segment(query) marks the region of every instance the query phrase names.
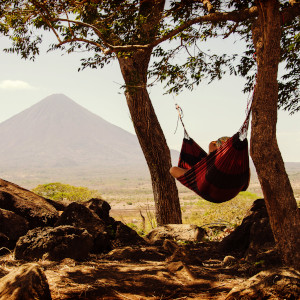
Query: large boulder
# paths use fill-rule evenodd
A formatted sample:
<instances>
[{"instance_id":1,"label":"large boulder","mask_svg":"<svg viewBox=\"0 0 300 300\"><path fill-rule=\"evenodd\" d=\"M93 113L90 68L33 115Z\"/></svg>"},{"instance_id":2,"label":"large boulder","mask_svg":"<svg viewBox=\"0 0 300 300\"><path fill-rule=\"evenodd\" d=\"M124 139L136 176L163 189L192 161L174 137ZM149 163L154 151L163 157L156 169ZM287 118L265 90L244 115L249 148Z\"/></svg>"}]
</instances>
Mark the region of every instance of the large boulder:
<instances>
[{"instance_id":1,"label":"large boulder","mask_svg":"<svg viewBox=\"0 0 300 300\"><path fill-rule=\"evenodd\" d=\"M65 202L67 201L57 201L46 198L44 199L58 211L64 211L65 209L70 203L66 204Z\"/></svg>"},{"instance_id":2,"label":"large boulder","mask_svg":"<svg viewBox=\"0 0 300 300\"><path fill-rule=\"evenodd\" d=\"M45 274L40 266L36 264L29 263L21 266L17 269L9 273L5 276L1 278L0 285L0 300L22 300L29 299L48 300L52 300L51 296L48 283Z\"/></svg>"},{"instance_id":3,"label":"large boulder","mask_svg":"<svg viewBox=\"0 0 300 300\"><path fill-rule=\"evenodd\" d=\"M227 296L225 300L234 300L245 299L249 300L280 299L299 299L300 291L300 272L293 269L277 268L279 269L275 269L263 271L252 277L247 280L239 285L233 288Z\"/></svg>"},{"instance_id":4,"label":"large boulder","mask_svg":"<svg viewBox=\"0 0 300 300\"><path fill-rule=\"evenodd\" d=\"M53 228L49 227L32 229L24 236L19 239L16 245L14 253L15 259L18 259L32 261L43 258L51 260L61 260L65 258L71 258L77 260L81 260L86 259L93 245L93 237L83 228L79 228L71 226L60 226Z\"/></svg>"},{"instance_id":5,"label":"large boulder","mask_svg":"<svg viewBox=\"0 0 300 300\"><path fill-rule=\"evenodd\" d=\"M53 226L58 218L58 214L57 210L42 197L35 194L14 184L4 180L0 179L0 208L8 210L13 212L23 217L28 221L30 229L37 227L48 226Z\"/></svg>"},{"instance_id":6,"label":"large boulder","mask_svg":"<svg viewBox=\"0 0 300 300\"><path fill-rule=\"evenodd\" d=\"M74 226L80 228L85 228L92 236L94 240L94 245L92 251L94 253L99 253L106 252L111 250L110 237L106 230L106 226L103 220L100 219L96 213L86 207L85 205L74 202L67 207L58 220L54 226L69 225Z\"/></svg>"},{"instance_id":7,"label":"large boulder","mask_svg":"<svg viewBox=\"0 0 300 300\"><path fill-rule=\"evenodd\" d=\"M83 203L85 206L97 214L100 219L104 221L106 225L110 225L114 223L114 219L109 216L109 212L111 208L111 207L108 202L99 198L93 198Z\"/></svg>"},{"instance_id":8,"label":"large boulder","mask_svg":"<svg viewBox=\"0 0 300 300\"><path fill-rule=\"evenodd\" d=\"M82 204L77 203L73 201L64 211L55 224L55 226L68 225L84 228L92 235L95 236L100 232L105 231L105 223L92 211Z\"/></svg>"},{"instance_id":9,"label":"large boulder","mask_svg":"<svg viewBox=\"0 0 300 300\"><path fill-rule=\"evenodd\" d=\"M28 224L27 220L13 212L4 209L0 209L0 232L5 235L8 239L9 240L7 246L12 249L19 238L20 237L26 234L29 228L28 229Z\"/></svg>"},{"instance_id":10,"label":"large boulder","mask_svg":"<svg viewBox=\"0 0 300 300\"><path fill-rule=\"evenodd\" d=\"M185 224L169 224L167 225L159 226L151 231L147 236L147 237L152 244L161 244L167 239L186 242L197 242L201 241L206 234L205 230L195 225Z\"/></svg>"},{"instance_id":11,"label":"large boulder","mask_svg":"<svg viewBox=\"0 0 300 300\"><path fill-rule=\"evenodd\" d=\"M220 243L220 250L229 253L235 253L241 256L245 256L249 258L256 256L260 252L266 251L274 247L275 243L272 231L270 226L269 219L266 207L263 199L258 199L254 201L248 215L244 218L240 226L239 226L229 235L223 239Z\"/></svg>"},{"instance_id":12,"label":"large boulder","mask_svg":"<svg viewBox=\"0 0 300 300\"><path fill-rule=\"evenodd\" d=\"M119 221L115 221L112 227L111 227L113 232L112 241L111 241L113 248L128 246L139 245L146 245L148 244L145 239L138 235L136 231L132 229L128 226Z\"/></svg>"}]
</instances>

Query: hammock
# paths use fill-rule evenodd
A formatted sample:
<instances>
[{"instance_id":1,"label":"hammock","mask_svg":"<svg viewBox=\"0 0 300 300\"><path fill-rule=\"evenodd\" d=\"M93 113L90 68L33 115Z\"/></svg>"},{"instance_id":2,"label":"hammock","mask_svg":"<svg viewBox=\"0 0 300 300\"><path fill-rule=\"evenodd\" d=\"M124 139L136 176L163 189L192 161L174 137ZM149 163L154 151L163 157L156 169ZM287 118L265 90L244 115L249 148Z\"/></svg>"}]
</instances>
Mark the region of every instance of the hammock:
<instances>
[{"instance_id":1,"label":"hammock","mask_svg":"<svg viewBox=\"0 0 300 300\"><path fill-rule=\"evenodd\" d=\"M188 135L183 124L180 113L179 114L185 133L179 159L178 166L188 170L185 174L177 178L182 184L206 200L215 203L221 203L229 200L235 197L240 191L244 191L248 188L250 176L248 148L248 142L246 137L248 128L250 113L249 108L246 119L239 131L230 138L215 151L208 154L191 138Z\"/></svg>"}]
</instances>

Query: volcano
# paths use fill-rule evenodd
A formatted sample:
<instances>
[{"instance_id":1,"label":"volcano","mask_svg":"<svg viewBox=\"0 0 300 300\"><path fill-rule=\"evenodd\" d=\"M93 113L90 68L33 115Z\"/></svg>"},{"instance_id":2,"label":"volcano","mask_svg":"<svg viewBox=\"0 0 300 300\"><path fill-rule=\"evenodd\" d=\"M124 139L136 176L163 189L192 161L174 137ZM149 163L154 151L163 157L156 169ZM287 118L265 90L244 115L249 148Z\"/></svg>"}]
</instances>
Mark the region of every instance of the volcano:
<instances>
[{"instance_id":1,"label":"volcano","mask_svg":"<svg viewBox=\"0 0 300 300\"><path fill-rule=\"evenodd\" d=\"M92 167L96 168L107 167L112 167L136 165L146 165L146 163L136 136L110 123L81 106L63 94L56 94L49 96L27 109L5 121L0 124L0 169L7 169L36 168L45 170L53 168Z\"/></svg>"}]
</instances>

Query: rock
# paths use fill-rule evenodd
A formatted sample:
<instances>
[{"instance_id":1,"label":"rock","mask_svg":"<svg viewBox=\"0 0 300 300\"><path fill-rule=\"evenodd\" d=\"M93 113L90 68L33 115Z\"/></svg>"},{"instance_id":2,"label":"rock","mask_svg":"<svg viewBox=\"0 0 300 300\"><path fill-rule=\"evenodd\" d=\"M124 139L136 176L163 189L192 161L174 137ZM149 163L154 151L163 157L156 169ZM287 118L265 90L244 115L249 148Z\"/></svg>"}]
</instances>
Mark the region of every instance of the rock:
<instances>
[{"instance_id":1,"label":"rock","mask_svg":"<svg viewBox=\"0 0 300 300\"><path fill-rule=\"evenodd\" d=\"M90 251L94 253L98 253L107 252L111 250L110 237L106 230L106 226L103 220L100 219L96 213L86 207L85 205L74 202L68 206L59 218L55 225L55 226L68 225L80 228L84 228L92 235L94 240L93 245L93 249Z\"/></svg>"},{"instance_id":2,"label":"rock","mask_svg":"<svg viewBox=\"0 0 300 300\"><path fill-rule=\"evenodd\" d=\"M112 240L112 244L113 248L118 247L128 246L135 245L145 245L148 243L142 237L137 234L138 233L126 225L119 221L115 221L114 225L113 226L114 236Z\"/></svg>"},{"instance_id":3,"label":"rock","mask_svg":"<svg viewBox=\"0 0 300 300\"><path fill-rule=\"evenodd\" d=\"M19 239L16 245L14 253L15 259L19 259L31 261L43 258L51 260L61 260L65 258L71 258L77 260L81 260L86 259L93 245L93 237L83 228L78 228L71 226L60 226L53 228L49 227L43 228L36 228L30 231L24 236Z\"/></svg>"},{"instance_id":4,"label":"rock","mask_svg":"<svg viewBox=\"0 0 300 300\"><path fill-rule=\"evenodd\" d=\"M177 262L179 261L187 263L190 262L190 253L185 250L185 249L181 247L177 247L179 248L175 249L171 256L169 256L166 260L166 262Z\"/></svg>"},{"instance_id":5,"label":"rock","mask_svg":"<svg viewBox=\"0 0 300 300\"><path fill-rule=\"evenodd\" d=\"M65 209L70 203L66 204L62 201L60 202L45 198L46 201L51 205L58 211L64 211Z\"/></svg>"},{"instance_id":6,"label":"rock","mask_svg":"<svg viewBox=\"0 0 300 300\"><path fill-rule=\"evenodd\" d=\"M166 239L165 239L162 246L165 251L169 254L173 254L176 249L178 249L178 244L172 240Z\"/></svg>"},{"instance_id":7,"label":"rock","mask_svg":"<svg viewBox=\"0 0 300 300\"><path fill-rule=\"evenodd\" d=\"M104 253L108 252L112 249L111 240L111 236L105 231L101 232L99 232L99 233L95 235L93 242L93 247L91 250L92 253Z\"/></svg>"},{"instance_id":8,"label":"rock","mask_svg":"<svg viewBox=\"0 0 300 300\"><path fill-rule=\"evenodd\" d=\"M254 255L249 256L251 255L246 256L246 260L247 260L253 263L254 261L254 266L261 267L268 267L281 266L282 264L282 257L280 253L276 247L265 251L260 251Z\"/></svg>"},{"instance_id":9,"label":"rock","mask_svg":"<svg viewBox=\"0 0 300 300\"><path fill-rule=\"evenodd\" d=\"M14 248L15 244L19 238L21 236L25 235L29 228L28 229L28 224L27 220L13 212L4 209L0 209L0 232L5 235L8 239L7 247L12 248Z\"/></svg>"},{"instance_id":10,"label":"rock","mask_svg":"<svg viewBox=\"0 0 300 300\"><path fill-rule=\"evenodd\" d=\"M11 211L24 218L28 221L29 228L31 229L36 227L51 226L56 222L58 218L58 214L57 210L42 197L35 194L14 184L4 180L0 179L0 208Z\"/></svg>"},{"instance_id":11,"label":"rock","mask_svg":"<svg viewBox=\"0 0 300 300\"><path fill-rule=\"evenodd\" d=\"M99 232L105 231L105 225L103 221L93 212L82 204L77 203L73 201L65 210L59 218L55 224L55 226L68 225L81 228L85 228L91 235L95 237Z\"/></svg>"},{"instance_id":12,"label":"rock","mask_svg":"<svg viewBox=\"0 0 300 300\"><path fill-rule=\"evenodd\" d=\"M147 237L151 243L156 244L162 244L165 239L167 239L186 242L198 242L202 240L206 233L206 231L200 227L196 226L197 225L181 224L167 224L169 225L160 226L151 231L147 236Z\"/></svg>"},{"instance_id":13,"label":"rock","mask_svg":"<svg viewBox=\"0 0 300 300\"><path fill-rule=\"evenodd\" d=\"M83 203L85 206L97 214L100 219L104 221L106 225L110 225L114 223L114 219L109 216L109 212L111 208L111 207L108 202L98 198L93 198Z\"/></svg>"},{"instance_id":14,"label":"rock","mask_svg":"<svg viewBox=\"0 0 300 300\"><path fill-rule=\"evenodd\" d=\"M169 272L182 280L194 281L196 279L196 275L192 272L188 265L181 261L175 261L177 262L172 262L167 265L167 268Z\"/></svg>"},{"instance_id":15,"label":"rock","mask_svg":"<svg viewBox=\"0 0 300 300\"><path fill-rule=\"evenodd\" d=\"M266 207L262 207L261 209L266 215L261 216L261 219L255 218L251 227L250 232L250 237L248 249L246 251L245 255L248 260L256 260L256 256L275 247L275 242L272 230L269 222L269 218L267 212Z\"/></svg>"},{"instance_id":16,"label":"rock","mask_svg":"<svg viewBox=\"0 0 300 300\"><path fill-rule=\"evenodd\" d=\"M176 242L172 240L167 239L163 241L163 243L162 248L168 257L166 258L166 262L176 262L180 261L190 265L199 265L200 261L196 254L192 252L191 253L189 245L180 245L176 243Z\"/></svg>"},{"instance_id":17,"label":"rock","mask_svg":"<svg viewBox=\"0 0 300 300\"><path fill-rule=\"evenodd\" d=\"M252 277L247 280L241 284L233 288L229 293L226 298L226 300L234 300L245 299L249 300L278 299L299 299L300 291L300 272L293 269L279 268L277 269L263 271Z\"/></svg>"},{"instance_id":18,"label":"rock","mask_svg":"<svg viewBox=\"0 0 300 300\"><path fill-rule=\"evenodd\" d=\"M51 296L48 283L45 274L39 265L30 263L23 265L16 270L9 273L5 276L1 278L0 287L0 300L22 300L29 299L48 300L52 300Z\"/></svg>"},{"instance_id":19,"label":"rock","mask_svg":"<svg viewBox=\"0 0 300 300\"><path fill-rule=\"evenodd\" d=\"M224 257L223 261L223 265L226 266L231 266L237 263L237 259L234 257L229 255L225 257Z\"/></svg>"},{"instance_id":20,"label":"rock","mask_svg":"<svg viewBox=\"0 0 300 300\"><path fill-rule=\"evenodd\" d=\"M260 251L265 251L270 248L275 246L275 243L272 231L270 226L269 219L266 207L263 199L256 199L253 204L248 215L244 218L240 226L239 226L229 235L223 239L220 243L220 250L229 253L233 252L237 253L241 256L254 256Z\"/></svg>"}]
</instances>

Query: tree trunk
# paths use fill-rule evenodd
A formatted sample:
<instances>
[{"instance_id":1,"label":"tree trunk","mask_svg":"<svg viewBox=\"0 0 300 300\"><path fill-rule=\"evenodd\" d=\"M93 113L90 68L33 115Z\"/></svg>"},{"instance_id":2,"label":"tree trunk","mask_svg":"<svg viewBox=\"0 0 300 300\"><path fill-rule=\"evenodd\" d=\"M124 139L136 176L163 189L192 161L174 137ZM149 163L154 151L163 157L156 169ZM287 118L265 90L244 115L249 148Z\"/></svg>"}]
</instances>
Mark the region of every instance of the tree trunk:
<instances>
[{"instance_id":1,"label":"tree trunk","mask_svg":"<svg viewBox=\"0 0 300 300\"><path fill-rule=\"evenodd\" d=\"M277 142L276 135L278 91L277 75L280 56L281 19L279 9L279 2L276 0L257 1L259 14L257 20L252 29L253 39L256 51L257 63L257 82L252 107L251 155L255 165L263 192L270 220L271 227L277 244L282 254L283 261L288 265L300 270L300 214Z\"/></svg>"},{"instance_id":2,"label":"tree trunk","mask_svg":"<svg viewBox=\"0 0 300 300\"><path fill-rule=\"evenodd\" d=\"M171 176L169 172L171 165L171 160L170 151L167 145L164 135L157 118L147 91L147 71L152 49L150 50L141 50L131 54L130 56L118 58L121 70L126 86L125 95L135 130L149 168L151 176L156 212L156 219L158 225L174 223L182 223L180 206L177 187L175 181Z\"/></svg>"}]
</instances>

